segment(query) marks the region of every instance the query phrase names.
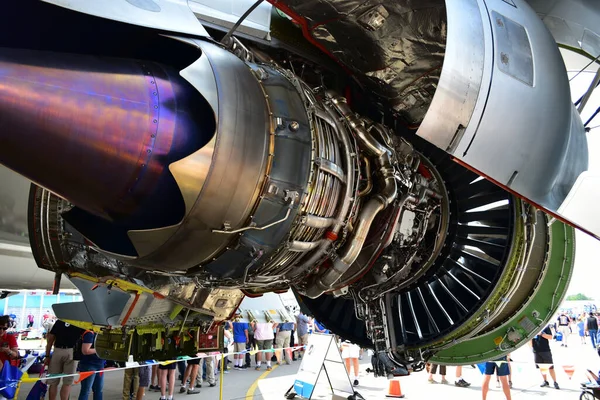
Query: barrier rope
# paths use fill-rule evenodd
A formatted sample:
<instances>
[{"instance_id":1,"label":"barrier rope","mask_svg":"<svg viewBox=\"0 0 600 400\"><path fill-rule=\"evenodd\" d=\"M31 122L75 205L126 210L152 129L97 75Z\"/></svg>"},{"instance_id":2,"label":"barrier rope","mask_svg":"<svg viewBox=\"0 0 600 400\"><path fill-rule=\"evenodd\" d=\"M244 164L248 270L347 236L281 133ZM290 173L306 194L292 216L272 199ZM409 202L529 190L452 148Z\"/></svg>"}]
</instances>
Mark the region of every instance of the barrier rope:
<instances>
[{"instance_id":1,"label":"barrier rope","mask_svg":"<svg viewBox=\"0 0 600 400\"><path fill-rule=\"evenodd\" d=\"M76 377L74 384L80 383L82 381L92 375L125 370L135 368L158 365L167 365L183 361L210 358L220 356L220 375L221 379L220 384L220 397L222 400L223 380L225 364L225 358L229 356L241 354L247 354L254 355L258 353L274 353L278 351L285 351L290 350L295 351L303 349L306 346L293 346L295 347L275 348L263 350L254 349L237 352L225 352L197 353L195 357L185 356L180 356L175 359L161 361L153 360L148 360L144 362L135 362L131 363L127 362L125 367L116 367L106 368L96 371L77 372L72 374L47 374L43 376L35 377L29 377L25 371L20 380L12 379L4 382L5 386L0 388L0 390L10 387L16 387L20 382L29 383L34 383L38 381L44 381L50 379L58 379L66 377Z\"/></svg>"}]
</instances>

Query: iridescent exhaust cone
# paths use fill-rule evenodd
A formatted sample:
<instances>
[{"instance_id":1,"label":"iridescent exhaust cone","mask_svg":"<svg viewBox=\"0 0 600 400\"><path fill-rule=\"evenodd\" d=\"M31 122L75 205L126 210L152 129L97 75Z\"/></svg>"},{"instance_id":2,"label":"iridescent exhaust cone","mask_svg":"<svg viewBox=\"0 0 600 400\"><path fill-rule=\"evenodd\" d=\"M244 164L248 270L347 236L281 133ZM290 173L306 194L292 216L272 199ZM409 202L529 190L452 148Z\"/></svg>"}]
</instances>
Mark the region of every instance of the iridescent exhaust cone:
<instances>
[{"instance_id":1,"label":"iridescent exhaust cone","mask_svg":"<svg viewBox=\"0 0 600 400\"><path fill-rule=\"evenodd\" d=\"M183 218L184 206L180 192L168 169L169 164L190 154L203 146L213 133L215 124L211 109L201 96L174 69L151 62L26 50L0 49L0 163L70 201L76 206L72 218L85 225L109 222L124 232L129 229L149 229L175 224Z\"/></svg>"}]
</instances>

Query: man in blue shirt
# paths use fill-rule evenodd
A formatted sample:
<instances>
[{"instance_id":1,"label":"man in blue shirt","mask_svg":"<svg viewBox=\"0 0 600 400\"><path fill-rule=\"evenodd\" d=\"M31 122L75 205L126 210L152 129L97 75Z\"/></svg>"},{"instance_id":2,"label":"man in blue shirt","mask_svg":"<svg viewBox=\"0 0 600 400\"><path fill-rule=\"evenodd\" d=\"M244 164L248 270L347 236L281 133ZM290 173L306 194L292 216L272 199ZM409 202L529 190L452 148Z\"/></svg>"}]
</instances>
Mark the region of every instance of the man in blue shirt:
<instances>
[{"instance_id":1,"label":"man in blue shirt","mask_svg":"<svg viewBox=\"0 0 600 400\"><path fill-rule=\"evenodd\" d=\"M297 320L297 333L299 341L301 346L306 346L308 341L309 333L309 325L311 322L311 318L300 312L296 318ZM302 356L305 352L301 349L300 353Z\"/></svg>"},{"instance_id":2,"label":"man in blue shirt","mask_svg":"<svg viewBox=\"0 0 600 400\"><path fill-rule=\"evenodd\" d=\"M285 349L284 352L285 363L288 365L290 364L291 354L290 344L291 334L295 328L295 324L292 322L285 322L278 325L278 330L275 338L276 344L276 349ZM278 364L280 365L282 364L281 359L281 351L276 351L276 356Z\"/></svg>"},{"instance_id":3,"label":"man in blue shirt","mask_svg":"<svg viewBox=\"0 0 600 400\"><path fill-rule=\"evenodd\" d=\"M95 344L96 334L92 331L84 331L82 343L81 354L81 359L79 363L79 368L80 372L101 371L104 367L104 360L99 357L96 352L94 342ZM93 400L102 400L103 381L104 377L103 374L95 373L81 381L81 388L78 400L88 400L90 389L93 391Z\"/></svg>"},{"instance_id":4,"label":"man in blue shirt","mask_svg":"<svg viewBox=\"0 0 600 400\"><path fill-rule=\"evenodd\" d=\"M244 361L244 354L243 354L246 350L246 346L249 340L248 333L248 323L244 322L234 322L232 326L234 345L234 369L240 370L245 368Z\"/></svg>"}]
</instances>

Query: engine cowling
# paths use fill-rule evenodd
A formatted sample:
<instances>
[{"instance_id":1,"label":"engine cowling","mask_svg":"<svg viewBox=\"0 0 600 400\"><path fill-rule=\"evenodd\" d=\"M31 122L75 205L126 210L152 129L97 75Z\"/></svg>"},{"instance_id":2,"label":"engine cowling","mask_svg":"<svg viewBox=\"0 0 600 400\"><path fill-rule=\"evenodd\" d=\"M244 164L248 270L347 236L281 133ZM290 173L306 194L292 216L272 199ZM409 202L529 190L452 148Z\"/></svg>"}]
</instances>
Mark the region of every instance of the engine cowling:
<instances>
[{"instance_id":1,"label":"engine cowling","mask_svg":"<svg viewBox=\"0 0 600 400\"><path fill-rule=\"evenodd\" d=\"M50 8L46 10L64 25L81 24L81 38L59 41L69 36L59 29L40 43L0 41L0 120L3 124L0 162L35 182L30 195L30 240L39 266L71 276L91 304L99 297L88 293L94 282L125 292L80 317L87 322L123 328L177 318L184 325L180 306L195 311L206 326L229 317L245 294L254 295L294 287L303 304L339 334L376 349L390 370L399 374L422 368L421 360L433 357L439 362L471 363L493 354L503 354L535 334L559 302L548 309L538 306L550 300L545 291L538 300L525 296L542 282L556 293L563 293L572 267L572 257L554 258L550 255L572 253L573 230L556 221L548 229L545 215L456 161L439 142L441 149L421 139L440 106L426 89L448 75L429 74L411 93L425 102L388 104L365 101L323 72L295 73L293 61L234 39L222 45L209 40L162 36L151 30ZM125 282L142 285L149 302L162 297L177 305L166 311L144 312ZM478 340L481 352L455 355L452 346ZM424 124L415 134L399 127L403 118ZM84 39L104 31L112 39L89 46ZM377 28L380 19L373 15L361 24ZM439 61L441 53L425 59ZM404 78L416 72L407 67ZM422 113L431 104L433 114ZM371 94L359 86L359 93Z\"/></svg>"}]
</instances>

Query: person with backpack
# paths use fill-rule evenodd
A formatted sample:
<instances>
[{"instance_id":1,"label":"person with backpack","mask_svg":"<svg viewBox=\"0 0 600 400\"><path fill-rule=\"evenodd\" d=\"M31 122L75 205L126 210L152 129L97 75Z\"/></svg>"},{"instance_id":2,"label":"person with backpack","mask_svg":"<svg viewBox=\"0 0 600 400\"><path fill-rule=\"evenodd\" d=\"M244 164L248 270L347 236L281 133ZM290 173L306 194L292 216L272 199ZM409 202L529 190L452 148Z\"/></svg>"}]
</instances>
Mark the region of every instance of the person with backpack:
<instances>
[{"instance_id":1,"label":"person with backpack","mask_svg":"<svg viewBox=\"0 0 600 400\"><path fill-rule=\"evenodd\" d=\"M74 359L74 350L78 340L84 332L84 330L58 319L47 335L46 351L44 362L48 367L48 374L73 374L76 372L78 361ZM62 377L62 386L60 392L60 396L61 400L68 400L74 379L74 376ZM58 393L58 385L60 384L61 378L47 379L49 400L56 400ZM51 351L54 346L54 352Z\"/></svg>"},{"instance_id":2,"label":"person with backpack","mask_svg":"<svg viewBox=\"0 0 600 400\"><path fill-rule=\"evenodd\" d=\"M589 334L592 346L595 348L597 347L598 321L594 315L594 313L590 312L588 317L586 321L585 330Z\"/></svg>"},{"instance_id":3,"label":"person with backpack","mask_svg":"<svg viewBox=\"0 0 600 400\"><path fill-rule=\"evenodd\" d=\"M568 347L568 339L571 332L570 327L572 320L565 312L561 312L557 319L558 325L558 330L562 335L562 340L561 347Z\"/></svg>"},{"instance_id":4,"label":"person with backpack","mask_svg":"<svg viewBox=\"0 0 600 400\"><path fill-rule=\"evenodd\" d=\"M96 333L92 331L87 330L82 334L81 347L81 355L79 365L80 372L101 371L104 367L105 360L102 359L97 355L95 347ZM93 400L102 400L103 394L102 395L104 376L100 373L94 373L81 381L81 388L78 400L87 400L89 396L90 390L93 392Z\"/></svg>"}]
</instances>

